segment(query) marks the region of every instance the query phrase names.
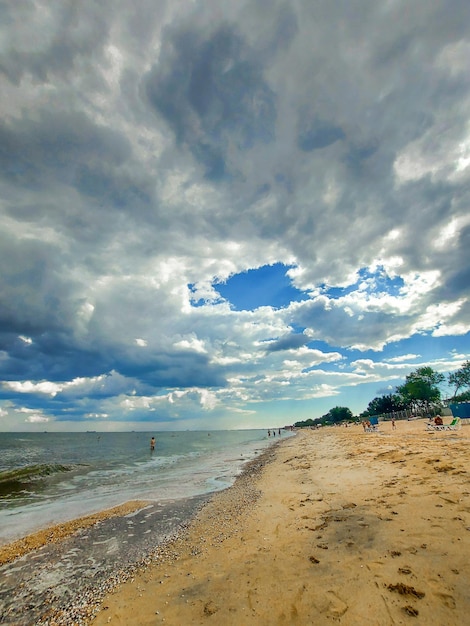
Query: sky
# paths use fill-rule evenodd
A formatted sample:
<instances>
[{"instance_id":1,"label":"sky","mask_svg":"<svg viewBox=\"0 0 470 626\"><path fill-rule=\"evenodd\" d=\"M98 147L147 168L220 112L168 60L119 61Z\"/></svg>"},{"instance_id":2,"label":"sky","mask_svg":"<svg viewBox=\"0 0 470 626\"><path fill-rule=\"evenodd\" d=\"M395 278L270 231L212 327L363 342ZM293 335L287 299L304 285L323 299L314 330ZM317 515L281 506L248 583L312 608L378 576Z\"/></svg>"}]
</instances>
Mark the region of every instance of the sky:
<instances>
[{"instance_id":1,"label":"sky","mask_svg":"<svg viewBox=\"0 0 470 626\"><path fill-rule=\"evenodd\" d=\"M336 406L346 406L358 415L374 397L389 393L417 368L426 364L445 374L457 370L470 355L470 3L466 0L257 0L230 2L215 0L18 0L0 5L0 431L160 430L270 428L321 416Z\"/></svg>"}]
</instances>

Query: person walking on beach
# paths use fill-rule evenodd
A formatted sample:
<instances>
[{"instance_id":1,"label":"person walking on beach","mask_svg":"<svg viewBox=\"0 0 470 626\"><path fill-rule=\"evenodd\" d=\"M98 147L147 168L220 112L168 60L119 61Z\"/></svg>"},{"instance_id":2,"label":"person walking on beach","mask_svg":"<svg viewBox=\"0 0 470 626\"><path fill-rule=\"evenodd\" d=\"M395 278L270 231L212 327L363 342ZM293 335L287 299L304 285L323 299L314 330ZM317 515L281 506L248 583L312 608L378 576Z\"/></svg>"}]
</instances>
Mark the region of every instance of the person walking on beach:
<instances>
[{"instance_id":1,"label":"person walking on beach","mask_svg":"<svg viewBox=\"0 0 470 626\"><path fill-rule=\"evenodd\" d=\"M153 451L155 450L155 437L152 437L150 443L150 450Z\"/></svg>"},{"instance_id":2,"label":"person walking on beach","mask_svg":"<svg viewBox=\"0 0 470 626\"><path fill-rule=\"evenodd\" d=\"M395 420L393 417L391 421L392 425L392 430L395 430L396 429L396 425Z\"/></svg>"}]
</instances>

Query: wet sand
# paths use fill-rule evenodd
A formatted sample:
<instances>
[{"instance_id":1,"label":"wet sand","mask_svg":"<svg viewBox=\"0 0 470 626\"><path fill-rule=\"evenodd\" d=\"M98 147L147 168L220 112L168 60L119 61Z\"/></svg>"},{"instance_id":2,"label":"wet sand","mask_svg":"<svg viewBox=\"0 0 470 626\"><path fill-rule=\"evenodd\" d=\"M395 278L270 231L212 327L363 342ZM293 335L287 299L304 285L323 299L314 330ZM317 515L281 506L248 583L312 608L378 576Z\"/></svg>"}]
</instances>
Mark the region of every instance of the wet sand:
<instances>
[{"instance_id":1,"label":"wet sand","mask_svg":"<svg viewBox=\"0 0 470 626\"><path fill-rule=\"evenodd\" d=\"M205 495L192 498L159 502L130 502L124 505L44 530L2 548L4 563L0 568L0 623L15 626L78 625L88 623L99 600L106 592L129 578L136 571L153 562L174 559L170 544L209 496Z\"/></svg>"},{"instance_id":2,"label":"wet sand","mask_svg":"<svg viewBox=\"0 0 470 626\"><path fill-rule=\"evenodd\" d=\"M364 433L360 426L304 431L267 453L263 462L240 478L233 487L217 495L200 510L190 527L172 543L171 558L142 566L133 577L106 596L92 625L222 624L231 625L341 624L346 626L420 623L435 626L467 623L470 606L468 583L470 576L470 487L468 469L470 426L457 431L427 432L424 421L399 422L393 432L390 423L380 424L380 433Z\"/></svg>"},{"instance_id":3,"label":"wet sand","mask_svg":"<svg viewBox=\"0 0 470 626\"><path fill-rule=\"evenodd\" d=\"M4 545L0 546L0 566L13 561L32 551L43 547L51 543L57 543L77 532L90 527L103 520L119 516L123 516L143 508L150 503L143 501L130 501L121 505L109 509L43 529L25 537Z\"/></svg>"}]
</instances>

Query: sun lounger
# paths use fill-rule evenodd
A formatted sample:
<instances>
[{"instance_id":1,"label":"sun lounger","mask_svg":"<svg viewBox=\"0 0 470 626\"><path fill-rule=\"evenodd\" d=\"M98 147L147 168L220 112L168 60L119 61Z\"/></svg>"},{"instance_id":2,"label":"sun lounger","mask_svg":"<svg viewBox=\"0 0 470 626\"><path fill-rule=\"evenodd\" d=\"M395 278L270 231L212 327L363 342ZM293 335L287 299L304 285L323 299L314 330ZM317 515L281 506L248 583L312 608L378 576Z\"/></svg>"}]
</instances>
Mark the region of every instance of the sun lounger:
<instances>
[{"instance_id":1,"label":"sun lounger","mask_svg":"<svg viewBox=\"0 0 470 626\"><path fill-rule=\"evenodd\" d=\"M431 431L435 431L456 430L461 428L461 422L459 417L455 417L450 424L441 424L441 425L433 423L429 423L426 425L426 429Z\"/></svg>"},{"instance_id":2,"label":"sun lounger","mask_svg":"<svg viewBox=\"0 0 470 626\"><path fill-rule=\"evenodd\" d=\"M461 421L459 417L454 417L456 418L453 418L452 422L445 427L445 430L459 430L457 429L461 428Z\"/></svg>"}]
</instances>

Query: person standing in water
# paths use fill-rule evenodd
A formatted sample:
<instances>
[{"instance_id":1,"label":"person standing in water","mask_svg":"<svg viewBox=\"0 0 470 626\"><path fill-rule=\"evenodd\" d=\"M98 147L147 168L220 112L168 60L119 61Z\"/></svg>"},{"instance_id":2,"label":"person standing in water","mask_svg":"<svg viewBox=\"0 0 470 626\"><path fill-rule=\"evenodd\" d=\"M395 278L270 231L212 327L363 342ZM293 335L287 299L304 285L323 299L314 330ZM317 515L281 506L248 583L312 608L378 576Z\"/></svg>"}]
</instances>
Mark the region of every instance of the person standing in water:
<instances>
[{"instance_id":1,"label":"person standing in water","mask_svg":"<svg viewBox=\"0 0 470 626\"><path fill-rule=\"evenodd\" d=\"M155 437L152 437L150 443L150 450L153 451L155 450Z\"/></svg>"}]
</instances>

